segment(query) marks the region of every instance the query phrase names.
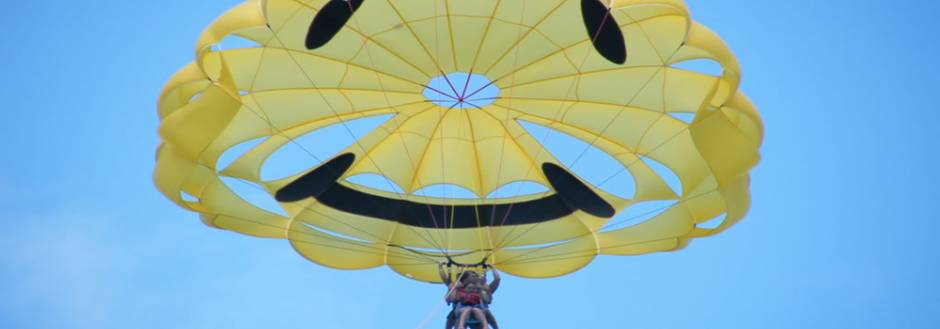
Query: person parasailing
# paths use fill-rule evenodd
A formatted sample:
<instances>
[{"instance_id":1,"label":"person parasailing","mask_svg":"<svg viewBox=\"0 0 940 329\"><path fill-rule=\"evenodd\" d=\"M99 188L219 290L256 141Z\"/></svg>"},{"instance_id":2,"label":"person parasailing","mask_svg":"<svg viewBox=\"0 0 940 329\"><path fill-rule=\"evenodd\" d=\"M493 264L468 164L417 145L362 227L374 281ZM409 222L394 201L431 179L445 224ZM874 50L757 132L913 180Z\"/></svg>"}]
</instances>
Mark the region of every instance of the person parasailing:
<instances>
[{"instance_id":1,"label":"person parasailing","mask_svg":"<svg viewBox=\"0 0 940 329\"><path fill-rule=\"evenodd\" d=\"M455 264L451 260L451 263L439 264L439 273L443 283L449 287L444 299L454 307L447 317L444 329L451 329L455 328L464 329L468 327L475 329L498 328L495 318L489 308L493 294L499 286L501 280L498 272L484 263L480 265L485 271L489 269L493 271L494 280L487 284L485 274L481 275L465 266L460 266L461 270L456 281L452 281L451 266ZM443 270L446 264L448 271Z\"/></svg>"}]
</instances>

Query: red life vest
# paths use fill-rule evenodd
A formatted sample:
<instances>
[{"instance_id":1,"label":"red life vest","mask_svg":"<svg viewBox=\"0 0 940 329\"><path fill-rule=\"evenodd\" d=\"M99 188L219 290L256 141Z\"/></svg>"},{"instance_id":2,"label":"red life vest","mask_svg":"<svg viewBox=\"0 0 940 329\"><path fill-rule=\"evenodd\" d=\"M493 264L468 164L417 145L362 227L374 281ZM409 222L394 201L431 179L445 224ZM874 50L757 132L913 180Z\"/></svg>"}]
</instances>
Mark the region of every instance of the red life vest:
<instances>
[{"instance_id":1,"label":"red life vest","mask_svg":"<svg viewBox=\"0 0 940 329\"><path fill-rule=\"evenodd\" d=\"M462 291L458 291L460 299L460 303L466 305L479 305L481 302L481 294L479 293L470 292Z\"/></svg>"}]
</instances>

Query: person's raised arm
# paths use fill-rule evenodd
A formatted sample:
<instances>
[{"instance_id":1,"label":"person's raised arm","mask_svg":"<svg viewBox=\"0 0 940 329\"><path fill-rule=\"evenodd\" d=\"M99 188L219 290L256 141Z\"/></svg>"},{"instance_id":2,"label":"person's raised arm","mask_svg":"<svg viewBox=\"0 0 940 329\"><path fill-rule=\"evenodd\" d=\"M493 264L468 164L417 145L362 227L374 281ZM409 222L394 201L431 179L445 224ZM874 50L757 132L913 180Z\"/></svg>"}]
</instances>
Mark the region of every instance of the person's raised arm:
<instances>
[{"instance_id":1,"label":"person's raised arm","mask_svg":"<svg viewBox=\"0 0 940 329\"><path fill-rule=\"evenodd\" d=\"M445 272L444 267L444 263L440 263L442 264L439 264L439 274L441 279L444 284L450 286L451 282L450 273Z\"/></svg>"},{"instance_id":2,"label":"person's raised arm","mask_svg":"<svg viewBox=\"0 0 940 329\"><path fill-rule=\"evenodd\" d=\"M495 268L491 267L491 270L493 275L493 279L491 283L489 285L490 294L496 293L495 292L499 286L501 279L499 273Z\"/></svg>"}]
</instances>

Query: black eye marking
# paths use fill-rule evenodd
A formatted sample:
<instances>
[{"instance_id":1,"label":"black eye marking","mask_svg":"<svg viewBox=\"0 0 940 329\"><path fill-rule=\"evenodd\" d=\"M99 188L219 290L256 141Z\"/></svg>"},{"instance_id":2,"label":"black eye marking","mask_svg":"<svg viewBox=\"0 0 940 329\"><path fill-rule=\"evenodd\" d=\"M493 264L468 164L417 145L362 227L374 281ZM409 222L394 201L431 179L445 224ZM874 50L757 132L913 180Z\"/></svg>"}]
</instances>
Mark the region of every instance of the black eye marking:
<instances>
[{"instance_id":1,"label":"black eye marking","mask_svg":"<svg viewBox=\"0 0 940 329\"><path fill-rule=\"evenodd\" d=\"M583 17L587 32L596 50L605 58L617 64L625 64L627 57L627 51L623 35L614 17L610 14L610 9L599 0L582 0L581 4Z\"/></svg>"},{"instance_id":2,"label":"black eye marking","mask_svg":"<svg viewBox=\"0 0 940 329\"><path fill-rule=\"evenodd\" d=\"M585 212L598 217L607 218L613 217L616 213L615 209L608 203L572 174L560 166L550 163L544 163L542 167L543 172L552 186L558 193L559 198L572 209L579 209Z\"/></svg>"},{"instance_id":3,"label":"black eye marking","mask_svg":"<svg viewBox=\"0 0 940 329\"><path fill-rule=\"evenodd\" d=\"M365 0L331 0L318 12L310 26L306 39L305 45L307 49L312 50L321 47L330 41L342 28L359 8Z\"/></svg>"},{"instance_id":4,"label":"black eye marking","mask_svg":"<svg viewBox=\"0 0 940 329\"><path fill-rule=\"evenodd\" d=\"M331 160L297 180L291 183L278 191L275 196L276 200L283 202L296 202L311 197L317 198L334 186L339 178L352 166L356 158L354 154L350 153L346 153Z\"/></svg>"},{"instance_id":5,"label":"black eye marking","mask_svg":"<svg viewBox=\"0 0 940 329\"><path fill-rule=\"evenodd\" d=\"M345 186L337 181L351 168L356 158L354 154L348 152L333 159L304 175L277 191L275 198L281 202L295 202L310 198L330 208L352 214L386 220L416 227L433 229L448 228L477 228L483 226L509 226L533 224L559 219L579 211L602 218L612 218L615 214L614 208L571 173L557 165L546 163L542 166L543 172L550 183L558 192L538 199L511 203L502 202L459 205L420 203L370 194ZM488 214L489 218L481 218L480 214Z\"/></svg>"}]
</instances>

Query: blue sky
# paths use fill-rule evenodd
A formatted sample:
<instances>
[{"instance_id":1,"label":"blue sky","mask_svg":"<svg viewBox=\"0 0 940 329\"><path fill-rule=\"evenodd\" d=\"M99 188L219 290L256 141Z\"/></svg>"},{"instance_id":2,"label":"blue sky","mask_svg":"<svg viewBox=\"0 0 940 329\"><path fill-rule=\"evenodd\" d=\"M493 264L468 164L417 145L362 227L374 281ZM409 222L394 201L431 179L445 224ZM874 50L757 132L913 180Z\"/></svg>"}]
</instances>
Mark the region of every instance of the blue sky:
<instances>
[{"instance_id":1,"label":"blue sky","mask_svg":"<svg viewBox=\"0 0 940 329\"><path fill-rule=\"evenodd\" d=\"M626 327L630 328L940 328L940 264L933 241L940 226L935 208L937 175L938 78L938 7L934 1L801 0L775 1L690 0L695 18L720 33L736 52L744 70L743 88L763 112L767 131L763 162L753 173L754 208L746 220L721 236L697 241L683 252L624 258L603 258L576 274L553 280L507 279L493 307L504 328ZM443 288L406 280L384 269L348 273L320 268L298 257L284 241L254 239L208 228L158 195L150 180L157 138L156 97L167 77L193 57L193 44L203 27L238 0L212 1L18 1L7 4L8 18L0 20L4 76L0 89L6 126L2 131L0 174L0 296L0 328L416 328L427 316L430 327L440 327Z\"/></svg>"}]
</instances>

